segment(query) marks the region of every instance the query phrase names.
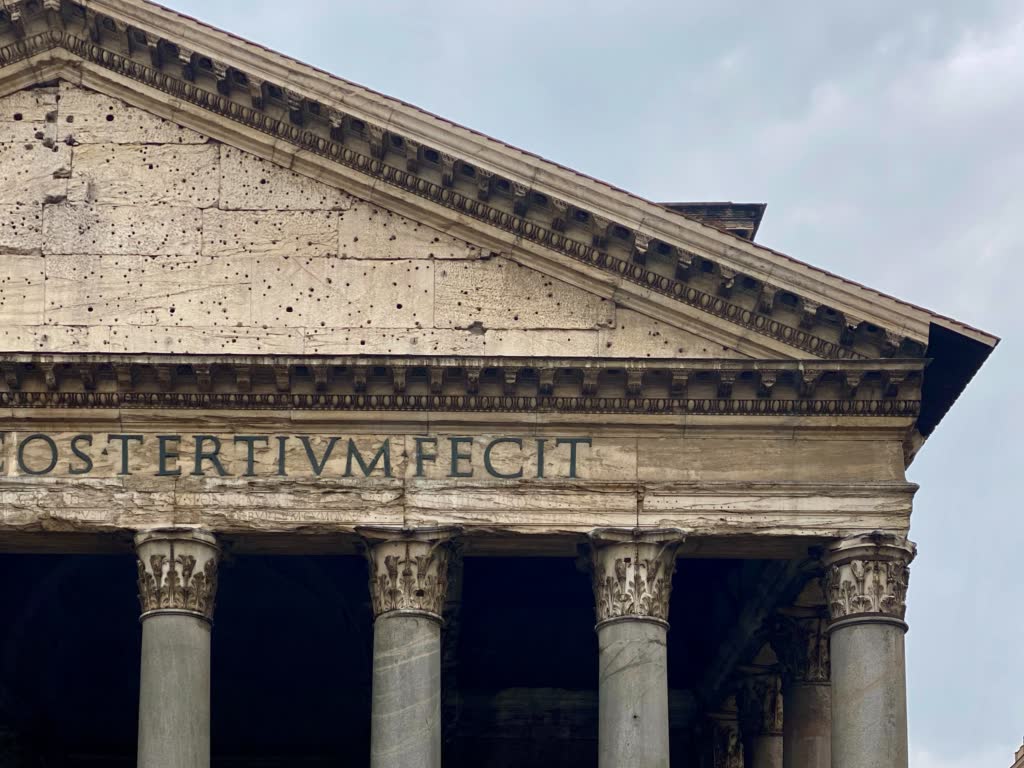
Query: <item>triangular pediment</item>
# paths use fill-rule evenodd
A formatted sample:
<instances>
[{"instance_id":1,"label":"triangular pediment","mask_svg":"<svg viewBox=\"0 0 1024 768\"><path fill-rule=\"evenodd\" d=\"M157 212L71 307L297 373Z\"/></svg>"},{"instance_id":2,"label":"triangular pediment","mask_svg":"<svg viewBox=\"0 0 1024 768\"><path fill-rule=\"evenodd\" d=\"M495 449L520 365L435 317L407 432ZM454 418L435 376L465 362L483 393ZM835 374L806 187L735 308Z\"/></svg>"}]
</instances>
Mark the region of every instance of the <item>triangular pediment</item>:
<instances>
[{"instance_id":1,"label":"triangular pediment","mask_svg":"<svg viewBox=\"0 0 1024 768\"><path fill-rule=\"evenodd\" d=\"M598 181L141 0L101 0L87 4L52 0L41 3L15 3L0 21L0 95L63 79L170 122L158 146L142 150L157 157L153 169L166 168L177 157L207 153L216 144L319 183L326 199L344 194L372 209L438 232L479 251L490 269L555 281L569 294L598 298L626 317L641 339L679 338L661 345L663 354L774 359L875 359L885 357L960 356L966 348L972 361L950 372L941 384L946 408L997 340L993 336L867 288ZM109 173L101 186L68 179L67 202L113 202L132 185L116 168L116 159L95 146L72 149ZM219 210L211 164L199 160L188 174L151 191L151 202L172 204L183 196ZM566 300L550 330L574 329L580 312L595 334L618 326L608 313L586 308L592 300ZM28 187L48 196L51 182L37 160L8 149L3 163ZM493 314L495 295L471 281L464 289ZM101 137L105 127L83 123L81 136ZM490 331L483 319L465 325L466 332ZM513 285L499 295L517 296ZM278 304L268 293L267 306Z\"/></svg>"}]
</instances>

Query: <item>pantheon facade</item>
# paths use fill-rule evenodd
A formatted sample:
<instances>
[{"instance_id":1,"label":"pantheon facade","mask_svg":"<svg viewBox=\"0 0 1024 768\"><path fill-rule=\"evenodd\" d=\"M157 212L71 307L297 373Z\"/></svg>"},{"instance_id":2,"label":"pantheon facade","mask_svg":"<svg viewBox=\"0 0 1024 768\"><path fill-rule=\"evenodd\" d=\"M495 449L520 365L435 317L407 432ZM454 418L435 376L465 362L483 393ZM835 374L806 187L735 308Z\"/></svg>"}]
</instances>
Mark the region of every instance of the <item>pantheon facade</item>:
<instances>
[{"instance_id":1,"label":"pantheon facade","mask_svg":"<svg viewBox=\"0 0 1024 768\"><path fill-rule=\"evenodd\" d=\"M799 261L756 242L762 204L655 203L143 0L7 0L0 4L0 629L0 765L153 768L364 766L399 768L550 766L617 768L907 768L904 619L915 546L908 537L915 489L905 470L999 340L992 335Z\"/></svg>"}]
</instances>

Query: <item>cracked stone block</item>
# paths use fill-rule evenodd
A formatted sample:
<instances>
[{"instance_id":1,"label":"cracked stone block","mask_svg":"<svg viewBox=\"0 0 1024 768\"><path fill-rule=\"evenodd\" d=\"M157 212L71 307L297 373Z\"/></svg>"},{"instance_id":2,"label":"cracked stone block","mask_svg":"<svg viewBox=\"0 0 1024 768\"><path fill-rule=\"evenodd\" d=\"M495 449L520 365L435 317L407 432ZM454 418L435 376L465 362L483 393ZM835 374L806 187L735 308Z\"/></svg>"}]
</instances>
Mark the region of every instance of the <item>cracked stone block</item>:
<instances>
[{"instance_id":1,"label":"cracked stone block","mask_svg":"<svg viewBox=\"0 0 1024 768\"><path fill-rule=\"evenodd\" d=\"M366 202L356 200L350 209L339 215L340 252L342 257L393 259L473 259L481 257L481 249L432 228Z\"/></svg>"},{"instance_id":2,"label":"cracked stone block","mask_svg":"<svg viewBox=\"0 0 1024 768\"><path fill-rule=\"evenodd\" d=\"M219 148L215 145L156 145L97 144L74 147L73 168L68 194L72 202L84 202L108 205L146 205L165 204L203 208L216 205L219 198Z\"/></svg>"},{"instance_id":3,"label":"cracked stone block","mask_svg":"<svg viewBox=\"0 0 1024 768\"><path fill-rule=\"evenodd\" d=\"M331 211L224 211L208 208L203 214L203 254L210 256L236 256L240 255L283 256L297 258L338 256L338 213Z\"/></svg>"},{"instance_id":4,"label":"cracked stone block","mask_svg":"<svg viewBox=\"0 0 1024 768\"><path fill-rule=\"evenodd\" d=\"M42 231L43 205L0 205L0 251L18 253L41 250L42 245Z\"/></svg>"},{"instance_id":5,"label":"cracked stone block","mask_svg":"<svg viewBox=\"0 0 1024 768\"><path fill-rule=\"evenodd\" d=\"M57 121L59 141L69 139L80 144L99 143L136 144L205 144L210 140L202 134L148 112L130 106L121 100L80 87L62 83Z\"/></svg>"},{"instance_id":6,"label":"cracked stone block","mask_svg":"<svg viewBox=\"0 0 1024 768\"><path fill-rule=\"evenodd\" d=\"M438 265L435 304L435 323L437 327L468 328L480 323L484 329L501 328L597 328L614 325L615 309L612 302L503 258Z\"/></svg>"},{"instance_id":7,"label":"cracked stone block","mask_svg":"<svg viewBox=\"0 0 1024 768\"><path fill-rule=\"evenodd\" d=\"M42 142L34 141L27 143L0 143L0 204L38 204L48 200L61 199L66 195L68 186L67 175L72 159L71 147L58 144L51 148L44 146Z\"/></svg>"},{"instance_id":8,"label":"cracked stone block","mask_svg":"<svg viewBox=\"0 0 1024 768\"><path fill-rule=\"evenodd\" d=\"M75 255L47 256L46 261L46 323L69 324L223 326L248 325L250 318L251 259L213 259L201 257L118 255Z\"/></svg>"},{"instance_id":9,"label":"cracked stone block","mask_svg":"<svg viewBox=\"0 0 1024 768\"><path fill-rule=\"evenodd\" d=\"M293 329L268 329L253 327L217 326L197 327L182 325L176 326L162 325L116 325L109 329L109 351L128 353L228 354L301 354L303 341L301 331Z\"/></svg>"},{"instance_id":10,"label":"cracked stone block","mask_svg":"<svg viewBox=\"0 0 1024 768\"><path fill-rule=\"evenodd\" d=\"M199 254L202 229L201 213L199 209L161 205L147 208L128 206L101 206L85 204L45 206L43 217L43 236L47 254L128 254L194 256Z\"/></svg>"},{"instance_id":11,"label":"cracked stone block","mask_svg":"<svg viewBox=\"0 0 1024 768\"><path fill-rule=\"evenodd\" d=\"M282 168L246 152L221 145L221 208L227 210L235 209L250 210L346 210L351 206L353 198L345 192Z\"/></svg>"},{"instance_id":12,"label":"cracked stone block","mask_svg":"<svg viewBox=\"0 0 1024 768\"><path fill-rule=\"evenodd\" d=\"M387 261L337 259L290 259L256 258L253 270L253 324L271 327L322 327L343 325L351 327L412 328L433 325L434 263L425 260Z\"/></svg>"},{"instance_id":13,"label":"cracked stone block","mask_svg":"<svg viewBox=\"0 0 1024 768\"><path fill-rule=\"evenodd\" d=\"M0 253L0 327L40 325L43 321L43 309L45 276L44 259L41 255L20 255Z\"/></svg>"},{"instance_id":14,"label":"cracked stone block","mask_svg":"<svg viewBox=\"0 0 1024 768\"><path fill-rule=\"evenodd\" d=\"M339 355L356 354L381 355L447 355L572 356L595 356L598 351L598 332L589 330L495 330L482 333L451 329L421 328L410 329L352 328L325 327L306 330L304 349L307 354Z\"/></svg>"}]
</instances>

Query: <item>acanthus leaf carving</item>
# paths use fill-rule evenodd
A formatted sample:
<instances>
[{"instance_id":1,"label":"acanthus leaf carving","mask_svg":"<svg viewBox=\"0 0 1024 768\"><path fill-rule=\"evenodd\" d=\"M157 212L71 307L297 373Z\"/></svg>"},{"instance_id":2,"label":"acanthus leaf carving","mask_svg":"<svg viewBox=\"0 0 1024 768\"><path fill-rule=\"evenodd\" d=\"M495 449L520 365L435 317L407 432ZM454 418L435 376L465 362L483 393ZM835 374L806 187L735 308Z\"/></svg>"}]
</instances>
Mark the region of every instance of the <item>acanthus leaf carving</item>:
<instances>
[{"instance_id":1,"label":"acanthus leaf carving","mask_svg":"<svg viewBox=\"0 0 1024 768\"><path fill-rule=\"evenodd\" d=\"M827 620L822 616L780 616L775 624L771 645L780 661L784 675L787 681L803 683L827 683L831 680L830 663L830 646L827 631Z\"/></svg>"},{"instance_id":2,"label":"acanthus leaf carving","mask_svg":"<svg viewBox=\"0 0 1024 768\"><path fill-rule=\"evenodd\" d=\"M780 675L772 671L752 674L743 680L738 698L740 721L745 733L752 736L781 735L783 730L783 707L782 684Z\"/></svg>"},{"instance_id":3,"label":"acanthus leaf carving","mask_svg":"<svg viewBox=\"0 0 1024 768\"><path fill-rule=\"evenodd\" d=\"M218 580L219 549L213 536L198 531L155 531L138 534L136 538L139 601L143 617L162 612L181 612L194 614L209 621L213 618Z\"/></svg>"},{"instance_id":4,"label":"acanthus leaf carving","mask_svg":"<svg viewBox=\"0 0 1024 768\"><path fill-rule=\"evenodd\" d=\"M825 590L832 622L854 617L887 617L901 621L905 618L907 593L909 584L909 565L916 553L915 545L902 537L876 532L843 540L829 549L825 556Z\"/></svg>"},{"instance_id":5,"label":"acanthus leaf carving","mask_svg":"<svg viewBox=\"0 0 1024 768\"><path fill-rule=\"evenodd\" d=\"M422 613L441 620L448 589L448 570L457 530L445 528L408 531L376 529L362 529L370 573L369 584L374 617L378 618L387 613L399 611Z\"/></svg>"},{"instance_id":6,"label":"acanthus leaf carving","mask_svg":"<svg viewBox=\"0 0 1024 768\"><path fill-rule=\"evenodd\" d=\"M667 623L676 552L683 539L682 532L677 529L642 531L626 531L619 529L601 529L591 533L591 560L597 624L619 619L646 619Z\"/></svg>"}]
</instances>

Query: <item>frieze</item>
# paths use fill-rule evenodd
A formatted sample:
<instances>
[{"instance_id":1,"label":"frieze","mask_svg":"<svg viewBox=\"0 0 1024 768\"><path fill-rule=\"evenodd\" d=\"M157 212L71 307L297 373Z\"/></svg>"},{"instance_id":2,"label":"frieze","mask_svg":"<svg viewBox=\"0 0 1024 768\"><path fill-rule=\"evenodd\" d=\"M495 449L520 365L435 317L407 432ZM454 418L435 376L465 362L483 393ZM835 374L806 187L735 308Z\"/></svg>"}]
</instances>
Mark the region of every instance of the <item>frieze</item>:
<instances>
[{"instance_id":1,"label":"frieze","mask_svg":"<svg viewBox=\"0 0 1024 768\"><path fill-rule=\"evenodd\" d=\"M904 538L876 532L843 540L829 549L825 555L825 591L832 622L861 618L903 621L905 617L907 593L909 582L909 565L916 553L916 546Z\"/></svg>"},{"instance_id":2,"label":"frieze","mask_svg":"<svg viewBox=\"0 0 1024 768\"><path fill-rule=\"evenodd\" d=\"M136 542L139 598L142 618L165 612L192 614L209 621L213 618L218 580L218 565L219 551L213 536L195 531L156 531L137 534Z\"/></svg>"},{"instance_id":3,"label":"frieze","mask_svg":"<svg viewBox=\"0 0 1024 768\"><path fill-rule=\"evenodd\" d=\"M590 534L592 576L598 627L610 621L635 619L650 620L667 624L676 553L683 540L682 531L675 529L639 531L625 531L614 529L601 529Z\"/></svg>"},{"instance_id":4,"label":"frieze","mask_svg":"<svg viewBox=\"0 0 1024 768\"><path fill-rule=\"evenodd\" d=\"M627 226L604 220L596 213L535 190L355 116L347 114L138 28L98 14L82 5L64 0L57 11L34 13L29 26L47 30L29 35L23 22L15 26L10 17L0 19L0 33L22 38L0 49L0 67L59 46L89 62L292 145L434 203L766 337L822 358L857 360L883 356L923 357L926 345L909 337L893 336L891 331L787 291L788 306L798 311L796 325L771 316L779 302L763 302L763 282ZM695 272L714 274L719 280L718 287L692 285ZM839 328L835 342L815 331ZM742 287L749 301L729 300ZM400 162L398 166L386 162L391 154ZM661 255L657 268L650 253Z\"/></svg>"}]
</instances>

